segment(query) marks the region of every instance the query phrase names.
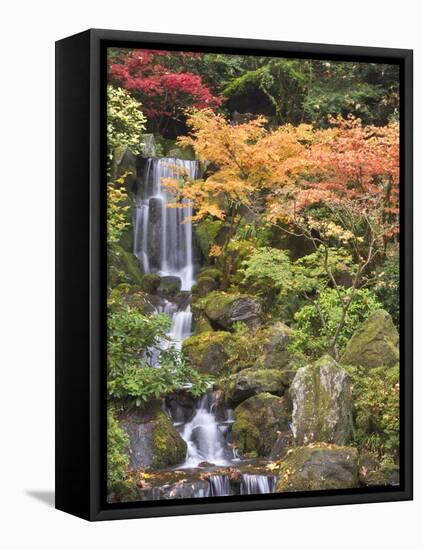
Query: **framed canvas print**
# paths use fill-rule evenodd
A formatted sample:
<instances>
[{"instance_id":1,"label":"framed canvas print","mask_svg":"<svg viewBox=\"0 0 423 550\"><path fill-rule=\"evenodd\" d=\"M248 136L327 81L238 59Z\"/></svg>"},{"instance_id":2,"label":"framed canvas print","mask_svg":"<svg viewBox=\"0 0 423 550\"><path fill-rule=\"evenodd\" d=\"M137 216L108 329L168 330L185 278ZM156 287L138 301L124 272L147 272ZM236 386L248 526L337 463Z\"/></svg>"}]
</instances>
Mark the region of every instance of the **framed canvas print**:
<instances>
[{"instance_id":1,"label":"framed canvas print","mask_svg":"<svg viewBox=\"0 0 423 550\"><path fill-rule=\"evenodd\" d=\"M97 30L90 30L57 42L56 49L56 310L56 508L92 520L404 500L412 499L412 51L402 50Z\"/></svg>"}]
</instances>

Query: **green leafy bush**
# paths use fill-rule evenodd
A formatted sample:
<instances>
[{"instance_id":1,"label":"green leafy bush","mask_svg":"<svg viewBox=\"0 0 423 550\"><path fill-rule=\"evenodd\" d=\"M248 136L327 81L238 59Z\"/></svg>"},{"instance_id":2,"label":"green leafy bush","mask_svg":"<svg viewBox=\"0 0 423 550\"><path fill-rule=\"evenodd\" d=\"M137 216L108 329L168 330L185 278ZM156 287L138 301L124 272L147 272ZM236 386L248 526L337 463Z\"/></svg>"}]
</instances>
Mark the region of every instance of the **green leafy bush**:
<instances>
[{"instance_id":1,"label":"green leafy bush","mask_svg":"<svg viewBox=\"0 0 423 550\"><path fill-rule=\"evenodd\" d=\"M145 130L146 119L141 110L141 103L132 97L129 92L121 88L108 85L107 90L107 133L109 157L110 161L115 150L123 150L128 147L134 154L138 154L142 152L142 145L140 137Z\"/></svg>"},{"instance_id":2,"label":"green leafy bush","mask_svg":"<svg viewBox=\"0 0 423 550\"><path fill-rule=\"evenodd\" d=\"M345 367L351 377L354 408L354 442L361 450L365 450L378 455L382 459L390 458L397 462L399 449L399 397L400 393L399 378L399 366L388 369L384 367L375 368L368 371L360 367Z\"/></svg>"},{"instance_id":3,"label":"green leafy bush","mask_svg":"<svg viewBox=\"0 0 423 550\"><path fill-rule=\"evenodd\" d=\"M127 307L109 313L108 318L108 393L110 398L133 402L138 406L142 403L154 398L159 398L180 388L185 386L195 397L205 392L211 383L210 378L200 374L188 365L181 352L172 347L167 348L164 344L167 339L167 333L170 326L170 319L166 314L153 315L145 315L133 308ZM153 358L154 366L150 363Z\"/></svg>"},{"instance_id":4,"label":"green leafy bush","mask_svg":"<svg viewBox=\"0 0 423 550\"><path fill-rule=\"evenodd\" d=\"M108 492L117 492L119 493L127 488L127 472L129 465L129 458L127 452L127 448L129 444L129 438L126 432L121 428L117 419L113 408L109 407L107 414L107 421L108 425L107 434L107 478Z\"/></svg>"},{"instance_id":5,"label":"green leafy bush","mask_svg":"<svg viewBox=\"0 0 423 550\"><path fill-rule=\"evenodd\" d=\"M294 331L291 338L290 350L294 353L304 353L312 358L318 357L329 350L329 341L334 335L340 320L342 312L340 297L335 289L328 288L319 295L319 301L305 305L294 315ZM357 289L354 295L345 318L345 323L339 334L338 347L340 354L354 332L367 317L374 311L382 307L374 293L367 289ZM348 300L351 294L350 289L339 289L343 300ZM318 306L328 328L326 333L319 313Z\"/></svg>"}]
</instances>

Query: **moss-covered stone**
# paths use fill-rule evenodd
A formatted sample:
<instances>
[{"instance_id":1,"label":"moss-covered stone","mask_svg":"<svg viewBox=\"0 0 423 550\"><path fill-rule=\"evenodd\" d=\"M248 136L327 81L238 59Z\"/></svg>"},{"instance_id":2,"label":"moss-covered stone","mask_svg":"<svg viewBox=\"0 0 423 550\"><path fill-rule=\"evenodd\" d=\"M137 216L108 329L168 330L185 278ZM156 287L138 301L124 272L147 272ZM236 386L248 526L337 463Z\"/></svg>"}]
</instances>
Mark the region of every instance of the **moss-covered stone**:
<instances>
[{"instance_id":1,"label":"moss-covered stone","mask_svg":"<svg viewBox=\"0 0 423 550\"><path fill-rule=\"evenodd\" d=\"M366 486L394 486L399 485L400 481L400 474L399 467L397 464L385 462L381 464L379 468L369 471L362 477L362 483Z\"/></svg>"},{"instance_id":2,"label":"moss-covered stone","mask_svg":"<svg viewBox=\"0 0 423 550\"><path fill-rule=\"evenodd\" d=\"M130 466L134 469L149 467L156 469L179 464L183 462L186 455L187 445L178 432L171 421L162 410L160 401L152 401L141 407L133 408L120 415L120 423L129 435L129 448Z\"/></svg>"},{"instance_id":3,"label":"moss-covered stone","mask_svg":"<svg viewBox=\"0 0 423 550\"><path fill-rule=\"evenodd\" d=\"M301 445L316 441L332 443L343 445L348 441L350 435L352 408L351 388L348 375L330 356L326 355L313 364L298 370L292 383L290 391L293 403L292 429L296 443Z\"/></svg>"},{"instance_id":4,"label":"moss-covered stone","mask_svg":"<svg viewBox=\"0 0 423 550\"><path fill-rule=\"evenodd\" d=\"M217 268L213 267L206 267L208 268L204 269L200 272L198 277L209 277L213 279L219 284L221 281L222 276L222 272Z\"/></svg>"},{"instance_id":5,"label":"moss-covered stone","mask_svg":"<svg viewBox=\"0 0 423 550\"><path fill-rule=\"evenodd\" d=\"M207 331L191 337L187 339L183 342L182 349L185 354L189 359L191 365L201 373L221 373L225 368L229 356L225 348L225 346L231 337L230 333L222 331L215 332L213 331Z\"/></svg>"},{"instance_id":6,"label":"moss-covered stone","mask_svg":"<svg viewBox=\"0 0 423 550\"><path fill-rule=\"evenodd\" d=\"M223 226L223 221L204 219L195 225L194 231L196 239L199 247L204 257L207 259L208 257L211 246L214 244L219 233Z\"/></svg>"},{"instance_id":7,"label":"moss-covered stone","mask_svg":"<svg viewBox=\"0 0 423 550\"><path fill-rule=\"evenodd\" d=\"M193 299L201 298L205 296L218 288L218 284L214 278L205 275L201 275L198 279L196 283L193 285L192 290Z\"/></svg>"},{"instance_id":8,"label":"moss-covered stone","mask_svg":"<svg viewBox=\"0 0 423 550\"><path fill-rule=\"evenodd\" d=\"M285 369L289 364L292 358L291 354L289 353L288 348L292 331L288 326L280 322L278 322L273 325L260 330L258 336L261 342L263 352L257 364L257 367L275 369Z\"/></svg>"},{"instance_id":9,"label":"moss-covered stone","mask_svg":"<svg viewBox=\"0 0 423 550\"><path fill-rule=\"evenodd\" d=\"M356 449L351 447L328 445L314 445L298 447L289 450L285 458L281 461L276 491L281 492L307 491L354 488L358 486L358 454Z\"/></svg>"},{"instance_id":10,"label":"moss-covered stone","mask_svg":"<svg viewBox=\"0 0 423 550\"><path fill-rule=\"evenodd\" d=\"M225 400L235 406L249 398L260 393L269 393L275 395L281 396L286 389L284 373L281 371L273 369L265 369L257 370L253 368L248 368L242 370L236 374L229 376L226 381L224 390L225 394Z\"/></svg>"},{"instance_id":11,"label":"moss-covered stone","mask_svg":"<svg viewBox=\"0 0 423 550\"><path fill-rule=\"evenodd\" d=\"M257 328L261 322L261 305L257 298L246 295L215 291L208 294L198 305L204 312L211 322L225 330L233 330L236 323L242 322L250 328Z\"/></svg>"},{"instance_id":12,"label":"moss-covered stone","mask_svg":"<svg viewBox=\"0 0 423 550\"><path fill-rule=\"evenodd\" d=\"M160 284L157 290L161 295L168 297L172 297L176 295L180 291L182 282L180 277L176 276L164 276L160 278Z\"/></svg>"},{"instance_id":13,"label":"moss-covered stone","mask_svg":"<svg viewBox=\"0 0 423 550\"><path fill-rule=\"evenodd\" d=\"M399 337L398 332L389 313L384 310L378 310L369 316L368 318L351 337L341 358L341 364L357 366L361 366L369 369L381 366L390 367L398 363L399 359L399 348L398 350Z\"/></svg>"},{"instance_id":14,"label":"moss-covered stone","mask_svg":"<svg viewBox=\"0 0 423 550\"><path fill-rule=\"evenodd\" d=\"M116 286L122 283L126 283L133 285L141 286L143 275L138 261L132 253L125 250L119 245L115 244L109 256L109 269L108 273L110 286Z\"/></svg>"},{"instance_id":15,"label":"moss-covered stone","mask_svg":"<svg viewBox=\"0 0 423 550\"><path fill-rule=\"evenodd\" d=\"M141 283L141 289L145 292L149 294L155 294L160 286L161 280L160 276L155 274L146 274L142 276Z\"/></svg>"},{"instance_id":16,"label":"moss-covered stone","mask_svg":"<svg viewBox=\"0 0 423 550\"><path fill-rule=\"evenodd\" d=\"M278 437L278 432L287 430L290 415L289 404L287 398L274 396L269 393L261 393L246 400L236 407L235 412L235 421L232 429L233 441L238 451L241 456L250 455L254 453L256 457L264 457L269 455Z\"/></svg>"}]
</instances>

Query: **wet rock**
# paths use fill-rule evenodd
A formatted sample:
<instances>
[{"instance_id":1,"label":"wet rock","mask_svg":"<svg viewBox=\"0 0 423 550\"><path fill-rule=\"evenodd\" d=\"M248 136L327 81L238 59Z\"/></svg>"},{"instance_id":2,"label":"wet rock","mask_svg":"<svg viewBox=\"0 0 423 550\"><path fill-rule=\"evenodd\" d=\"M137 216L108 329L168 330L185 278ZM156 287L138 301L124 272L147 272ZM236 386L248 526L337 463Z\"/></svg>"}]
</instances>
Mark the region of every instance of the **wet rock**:
<instances>
[{"instance_id":1,"label":"wet rock","mask_svg":"<svg viewBox=\"0 0 423 550\"><path fill-rule=\"evenodd\" d=\"M177 423L181 422L185 423L190 421L194 415L196 407L196 400L190 394L185 391L179 391L172 394L166 398L166 406L169 411L173 421Z\"/></svg>"},{"instance_id":2,"label":"wet rock","mask_svg":"<svg viewBox=\"0 0 423 550\"><path fill-rule=\"evenodd\" d=\"M235 420L232 429L233 442L241 456L258 457L264 457L269 455L280 433L288 429L290 414L289 404L287 398L274 396L269 393L260 393L242 402L235 410Z\"/></svg>"},{"instance_id":3,"label":"wet rock","mask_svg":"<svg viewBox=\"0 0 423 550\"><path fill-rule=\"evenodd\" d=\"M207 295L203 302L202 306L205 314L212 323L225 330L229 330L233 329L235 323L240 322L244 323L250 328L257 328L261 322L261 304L256 298L244 295L215 291Z\"/></svg>"},{"instance_id":4,"label":"wet rock","mask_svg":"<svg viewBox=\"0 0 423 550\"><path fill-rule=\"evenodd\" d=\"M307 491L320 490L353 488L358 486L358 453L354 447L310 445L291 449L286 457L282 462L276 489L277 492Z\"/></svg>"},{"instance_id":5,"label":"wet rock","mask_svg":"<svg viewBox=\"0 0 423 550\"><path fill-rule=\"evenodd\" d=\"M265 369L257 370L253 368L248 368L242 370L236 374L229 377L225 388L225 399L230 403L235 406L255 395L266 392L271 394L281 396L284 392L287 386L285 384L285 377L283 372L275 369Z\"/></svg>"},{"instance_id":6,"label":"wet rock","mask_svg":"<svg viewBox=\"0 0 423 550\"><path fill-rule=\"evenodd\" d=\"M175 428L170 420L162 410L160 402L152 402L145 406L134 408L120 416L120 423L129 435L130 442L129 447L130 467L134 469L149 467L156 469L178 464L183 462L186 455L187 445Z\"/></svg>"},{"instance_id":7,"label":"wet rock","mask_svg":"<svg viewBox=\"0 0 423 550\"><path fill-rule=\"evenodd\" d=\"M399 362L399 336L396 328L389 313L384 310L378 310L370 315L367 319L352 336L347 345L340 362L345 365L361 366L369 369L382 366L389 367L393 366Z\"/></svg>"},{"instance_id":8,"label":"wet rock","mask_svg":"<svg viewBox=\"0 0 423 550\"><path fill-rule=\"evenodd\" d=\"M162 233L163 230L162 225L162 211L165 206L161 197L152 197L149 201L148 237L148 249L147 251L149 260L150 268L154 270L160 268L161 261Z\"/></svg>"},{"instance_id":9,"label":"wet rock","mask_svg":"<svg viewBox=\"0 0 423 550\"><path fill-rule=\"evenodd\" d=\"M350 432L352 406L351 389L348 375L330 356L326 355L313 364L299 369L292 383L290 392L293 403L292 428L296 444L301 445L316 441L332 443L343 445L349 440Z\"/></svg>"}]
</instances>

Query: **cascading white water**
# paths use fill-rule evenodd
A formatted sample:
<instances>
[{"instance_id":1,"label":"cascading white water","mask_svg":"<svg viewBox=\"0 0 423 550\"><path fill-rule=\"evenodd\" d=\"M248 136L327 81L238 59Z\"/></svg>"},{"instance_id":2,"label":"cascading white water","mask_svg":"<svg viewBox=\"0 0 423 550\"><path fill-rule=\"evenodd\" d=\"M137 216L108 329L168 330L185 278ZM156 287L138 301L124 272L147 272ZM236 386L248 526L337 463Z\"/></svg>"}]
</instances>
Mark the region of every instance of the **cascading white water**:
<instances>
[{"instance_id":1,"label":"cascading white water","mask_svg":"<svg viewBox=\"0 0 423 550\"><path fill-rule=\"evenodd\" d=\"M250 474L243 474L241 482L240 493L242 495L259 494L272 493L275 491L276 481L276 476L270 476Z\"/></svg>"},{"instance_id":2,"label":"cascading white water","mask_svg":"<svg viewBox=\"0 0 423 550\"><path fill-rule=\"evenodd\" d=\"M194 161L165 157L167 158L150 158L146 160L144 170L138 186L135 202L134 227L134 253L141 265L144 273L155 273L163 277L180 277L182 291L190 292L194 281L192 223L188 218L193 215L190 204L183 208L176 208L167 206L175 200L171 192L166 189L163 178L178 179L186 176L190 179L197 178L198 162ZM193 418L181 427L181 435L187 443L187 456L183 467L192 468L203 462L221 466L229 465L235 457L234 452L228 441L228 428L233 421L229 416L226 421L218 422L213 409L216 403L214 394L208 393L200 399ZM158 349L149 351L151 366L160 367L158 359L161 351L173 347L180 350L183 341L191 335L192 321L192 312L189 304L181 307L165 299L155 311L166 313L172 320L168 340L164 340Z\"/></svg>"},{"instance_id":3,"label":"cascading white water","mask_svg":"<svg viewBox=\"0 0 423 550\"><path fill-rule=\"evenodd\" d=\"M198 169L197 161L187 160L167 157L158 159L153 158L147 159L142 180L137 193L135 204L134 229L134 253L140 262L145 273L156 273L162 276L170 276L179 277L181 281L181 290L190 291L194 281L194 273L192 247L192 222L188 219L192 214L192 208L190 204L183 208L169 207L170 203L174 202L174 198L163 183L164 178L179 179L186 176L191 179L195 179Z\"/></svg>"},{"instance_id":4,"label":"cascading white water","mask_svg":"<svg viewBox=\"0 0 423 550\"><path fill-rule=\"evenodd\" d=\"M213 399L211 406L210 403L211 394L205 394L199 401L198 407L191 421L185 424L181 433L182 437L187 443L187 453L186 460L183 466L187 468L199 466L197 465L204 461L211 464L221 466L225 466L230 464L227 455L227 443L214 414L211 410L213 405Z\"/></svg>"}]
</instances>

